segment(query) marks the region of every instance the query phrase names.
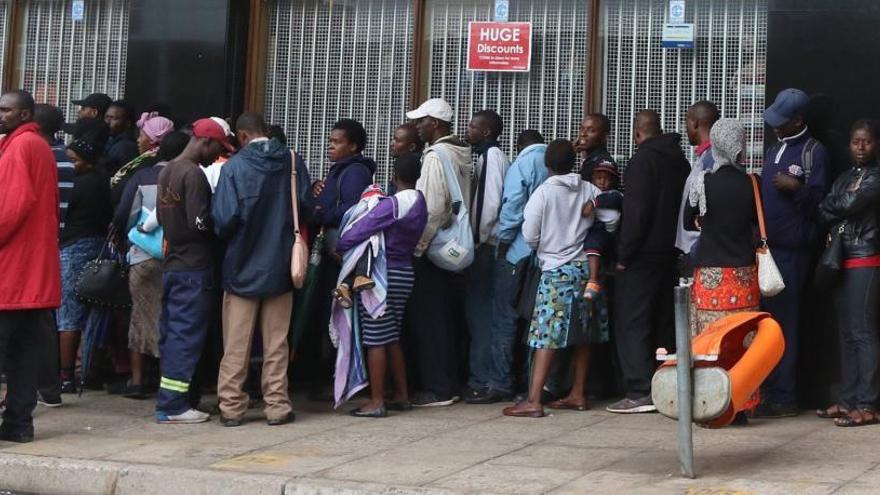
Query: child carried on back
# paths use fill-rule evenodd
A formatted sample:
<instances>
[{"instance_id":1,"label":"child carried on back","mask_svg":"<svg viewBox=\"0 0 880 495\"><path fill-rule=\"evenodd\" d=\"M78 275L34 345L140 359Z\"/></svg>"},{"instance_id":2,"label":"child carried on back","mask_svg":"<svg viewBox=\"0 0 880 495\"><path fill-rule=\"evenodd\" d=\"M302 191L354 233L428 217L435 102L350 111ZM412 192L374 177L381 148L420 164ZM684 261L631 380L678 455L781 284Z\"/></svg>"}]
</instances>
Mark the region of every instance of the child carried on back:
<instances>
[{"instance_id":1,"label":"child carried on back","mask_svg":"<svg viewBox=\"0 0 880 495\"><path fill-rule=\"evenodd\" d=\"M590 279L582 297L589 300L595 300L602 289L599 279L601 260L606 259L605 266L609 268L614 257L614 235L617 230L621 216L623 194L616 189L619 176L616 165L608 161L602 161L593 168L591 181L602 193L593 200L585 205L582 214L586 217L595 213L596 220L589 230L584 243L584 249L587 254L590 268Z\"/></svg>"},{"instance_id":2,"label":"child carried on back","mask_svg":"<svg viewBox=\"0 0 880 495\"><path fill-rule=\"evenodd\" d=\"M372 269L377 253L372 248L377 242L377 235L371 237L367 242L368 246L354 268L332 292L333 296L343 308L348 309L353 306L353 294L362 291L371 289L376 286L372 276ZM367 213L378 203L379 199L385 196L380 187L374 184L370 186L363 192L359 203L348 212L343 220L344 225L352 224Z\"/></svg>"}]
</instances>

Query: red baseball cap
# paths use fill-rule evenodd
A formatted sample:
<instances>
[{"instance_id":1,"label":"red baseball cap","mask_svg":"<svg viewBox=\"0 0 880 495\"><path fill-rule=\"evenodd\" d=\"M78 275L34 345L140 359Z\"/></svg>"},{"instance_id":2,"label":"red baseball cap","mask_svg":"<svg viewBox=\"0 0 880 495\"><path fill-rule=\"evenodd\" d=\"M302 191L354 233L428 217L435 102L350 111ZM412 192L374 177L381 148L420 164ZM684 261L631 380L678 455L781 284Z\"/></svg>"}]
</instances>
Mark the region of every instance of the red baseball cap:
<instances>
[{"instance_id":1,"label":"red baseball cap","mask_svg":"<svg viewBox=\"0 0 880 495\"><path fill-rule=\"evenodd\" d=\"M215 140L222 144L227 151L234 152L235 148L230 141L226 130L212 118L203 118L194 122L192 129L192 135L199 138L207 138Z\"/></svg>"}]
</instances>

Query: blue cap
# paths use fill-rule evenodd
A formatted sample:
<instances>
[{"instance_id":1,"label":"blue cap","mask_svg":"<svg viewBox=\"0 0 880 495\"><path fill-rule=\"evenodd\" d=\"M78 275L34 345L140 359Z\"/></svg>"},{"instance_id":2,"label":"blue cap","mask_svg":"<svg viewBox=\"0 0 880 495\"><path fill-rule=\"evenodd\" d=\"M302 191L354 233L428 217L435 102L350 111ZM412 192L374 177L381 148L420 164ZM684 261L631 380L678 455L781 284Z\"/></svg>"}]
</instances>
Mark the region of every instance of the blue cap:
<instances>
[{"instance_id":1,"label":"blue cap","mask_svg":"<svg viewBox=\"0 0 880 495\"><path fill-rule=\"evenodd\" d=\"M780 91L773 104L764 111L763 116L765 121L773 128L777 128L783 126L796 116L804 114L807 109L809 102L809 96L802 90L791 88Z\"/></svg>"}]
</instances>

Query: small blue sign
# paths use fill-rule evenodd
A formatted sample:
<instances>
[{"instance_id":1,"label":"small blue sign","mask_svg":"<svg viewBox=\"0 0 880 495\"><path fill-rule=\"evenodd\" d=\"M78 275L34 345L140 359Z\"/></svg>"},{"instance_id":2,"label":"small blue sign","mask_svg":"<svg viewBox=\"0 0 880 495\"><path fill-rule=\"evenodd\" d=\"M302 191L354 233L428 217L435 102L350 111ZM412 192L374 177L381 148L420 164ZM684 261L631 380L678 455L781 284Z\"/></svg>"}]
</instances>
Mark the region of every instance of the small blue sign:
<instances>
[{"instance_id":1,"label":"small blue sign","mask_svg":"<svg viewBox=\"0 0 880 495\"><path fill-rule=\"evenodd\" d=\"M494 17L494 22L507 22L509 17L509 0L495 0Z\"/></svg>"},{"instance_id":2,"label":"small blue sign","mask_svg":"<svg viewBox=\"0 0 880 495\"><path fill-rule=\"evenodd\" d=\"M685 8L686 4L685 0L670 0L669 5L669 16L668 23L673 24L683 24L685 21Z\"/></svg>"},{"instance_id":3,"label":"small blue sign","mask_svg":"<svg viewBox=\"0 0 880 495\"><path fill-rule=\"evenodd\" d=\"M84 0L73 0L71 7L71 17L73 21L78 22L83 20L85 11Z\"/></svg>"}]
</instances>

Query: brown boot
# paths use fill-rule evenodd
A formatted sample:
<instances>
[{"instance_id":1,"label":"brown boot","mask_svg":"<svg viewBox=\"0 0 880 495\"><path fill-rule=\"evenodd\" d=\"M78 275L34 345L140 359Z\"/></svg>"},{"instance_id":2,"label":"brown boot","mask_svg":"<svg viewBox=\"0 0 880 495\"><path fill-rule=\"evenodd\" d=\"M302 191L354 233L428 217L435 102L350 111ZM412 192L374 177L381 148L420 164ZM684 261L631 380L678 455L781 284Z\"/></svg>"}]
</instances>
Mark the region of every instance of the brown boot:
<instances>
[{"instance_id":1,"label":"brown boot","mask_svg":"<svg viewBox=\"0 0 880 495\"><path fill-rule=\"evenodd\" d=\"M355 277L353 285L353 291L358 292L371 289L375 287L375 282L371 278L364 276L359 275Z\"/></svg>"},{"instance_id":2,"label":"brown boot","mask_svg":"<svg viewBox=\"0 0 880 495\"><path fill-rule=\"evenodd\" d=\"M352 307L353 303L350 290L347 284L341 284L333 290L332 295L336 300L344 309L348 309Z\"/></svg>"}]
</instances>

